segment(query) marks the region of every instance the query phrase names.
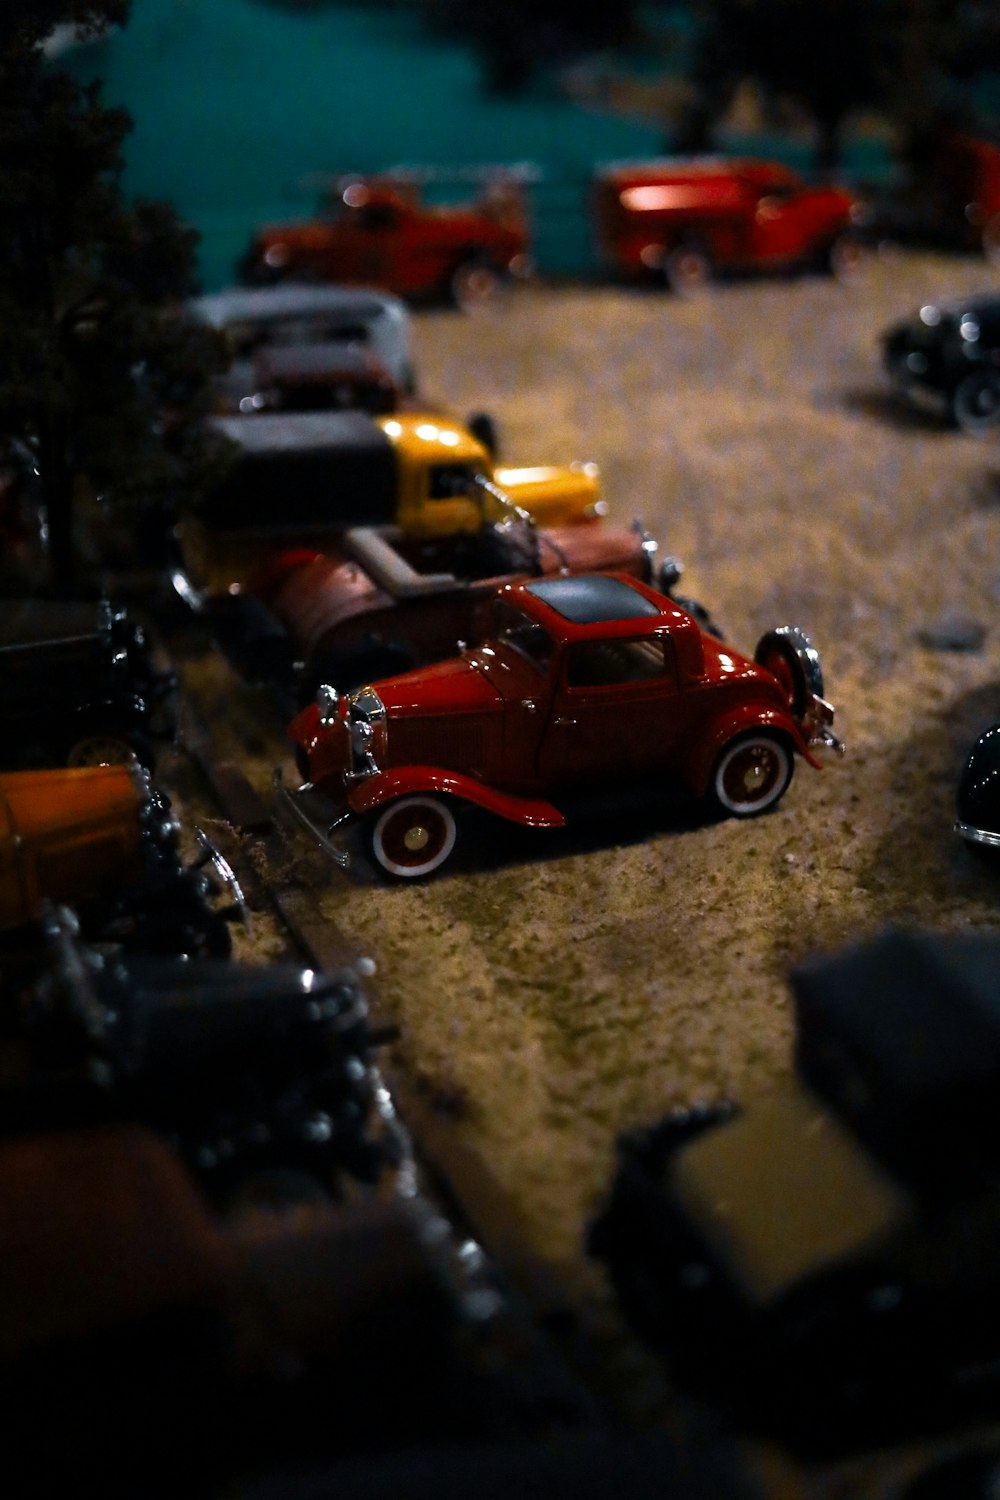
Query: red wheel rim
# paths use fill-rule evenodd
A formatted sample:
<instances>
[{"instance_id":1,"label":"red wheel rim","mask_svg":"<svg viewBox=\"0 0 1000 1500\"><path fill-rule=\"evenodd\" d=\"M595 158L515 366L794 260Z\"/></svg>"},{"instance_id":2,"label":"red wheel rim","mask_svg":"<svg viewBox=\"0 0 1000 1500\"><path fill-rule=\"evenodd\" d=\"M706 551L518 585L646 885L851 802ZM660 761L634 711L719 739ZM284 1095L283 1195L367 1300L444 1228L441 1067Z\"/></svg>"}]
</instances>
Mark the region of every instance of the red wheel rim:
<instances>
[{"instance_id":1,"label":"red wheel rim","mask_svg":"<svg viewBox=\"0 0 1000 1500\"><path fill-rule=\"evenodd\" d=\"M767 741L754 740L736 749L726 761L721 774L721 789L727 802L737 807L745 807L767 803L779 788L785 771L785 762L777 746Z\"/></svg>"},{"instance_id":2,"label":"red wheel rim","mask_svg":"<svg viewBox=\"0 0 1000 1500\"><path fill-rule=\"evenodd\" d=\"M388 808L377 822L374 839L376 856L384 868L395 874L420 874L434 869L450 853L455 837L455 823L447 808L430 798L414 798L395 808Z\"/></svg>"}]
</instances>

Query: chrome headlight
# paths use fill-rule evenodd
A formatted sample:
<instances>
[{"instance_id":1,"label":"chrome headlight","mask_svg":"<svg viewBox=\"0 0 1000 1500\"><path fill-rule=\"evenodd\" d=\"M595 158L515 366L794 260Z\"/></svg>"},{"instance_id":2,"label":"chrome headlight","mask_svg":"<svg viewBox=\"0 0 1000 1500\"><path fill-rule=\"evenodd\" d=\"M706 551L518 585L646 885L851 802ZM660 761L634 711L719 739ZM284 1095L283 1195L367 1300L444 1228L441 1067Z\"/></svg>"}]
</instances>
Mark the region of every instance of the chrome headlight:
<instances>
[{"instance_id":1,"label":"chrome headlight","mask_svg":"<svg viewBox=\"0 0 1000 1500\"><path fill-rule=\"evenodd\" d=\"M350 731L352 750L356 758L364 758L372 747L374 739L374 732L370 723L364 720L353 720L350 725Z\"/></svg>"},{"instance_id":2,"label":"chrome headlight","mask_svg":"<svg viewBox=\"0 0 1000 1500\"><path fill-rule=\"evenodd\" d=\"M321 684L318 688L316 696L316 706L318 710L320 723L324 727L329 727L335 723L339 715L340 696L335 688L326 684Z\"/></svg>"},{"instance_id":3,"label":"chrome headlight","mask_svg":"<svg viewBox=\"0 0 1000 1500\"><path fill-rule=\"evenodd\" d=\"M350 694L348 701L348 723L352 755L352 770L350 774L354 776L364 776L376 774L384 766L387 740L387 717L385 708L377 693L365 686Z\"/></svg>"}]
</instances>

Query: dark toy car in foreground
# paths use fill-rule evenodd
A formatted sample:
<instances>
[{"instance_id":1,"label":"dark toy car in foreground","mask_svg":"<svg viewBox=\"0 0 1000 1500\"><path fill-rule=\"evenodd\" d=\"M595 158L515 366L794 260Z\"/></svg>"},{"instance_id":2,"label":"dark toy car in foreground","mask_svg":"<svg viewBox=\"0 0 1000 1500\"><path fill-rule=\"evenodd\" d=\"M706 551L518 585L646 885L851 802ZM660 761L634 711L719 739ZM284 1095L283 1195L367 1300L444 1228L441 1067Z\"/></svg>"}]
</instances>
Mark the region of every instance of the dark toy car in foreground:
<instances>
[{"instance_id":1,"label":"dark toy car in foreground","mask_svg":"<svg viewBox=\"0 0 1000 1500\"><path fill-rule=\"evenodd\" d=\"M567 820L557 801L573 789L676 777L698 796L710 794L720 809L737 816L752 816L776 804L790 783L796 753L816 767L813 746L839 746L831 731L833 708L824 700L818 655L802 632L787 626L765 634L752 661L701 629L692 616L639 579L613 574L586 574L508 583L495 596L489 632L481 645L449 660L365 687L344 697L325 687L288 730L310 779L293 806L315 791L333 800L340 820L367 818L373 856L383 871L402 879L426 875L446 862L457 840L456 809L467 803L525 827L561 827Z\"/></svg>"},{"instance_id":2,"label":"dark toy car in foreground","mask_svg":"<svg viewBox=\"0 0 1000 1500\"><path fill-rule=\"evenodd\" d=\"M134 755L143 765L152 766L155 739L169 736L174 728L168 700L175 684L172 675L156 670L143 630L123 608L103 600L96 603L23 599L0 602L0 766L57 765L81 766L120 762Z\"/></svg>"},{"instance_id":3,"label":"dark toy car in foreground","mask_svg":"<svg viewBox=\"0 0 1000 1500\"><path fill-rule=\"evenodd\" d=\"M925 304L914 317L894 325L884 332L881 339L883 364L896 390L911 402L930 404L966 433L983 434L1000 425L1000 296L983 295L963 299L946 299Z\"/></svg>"},{"instance_id":4,"label":"dark toy car in foreground","mask_svg":"<svg viewBox=\"0 0 1000 1500\"><path fill-rule=\"evenodd\" d=\"M730 1105L679 1112L620 1144L620 1169L610 1201L591 1231L591 1249L606 1261L632 1326L662 1353L677 1381L694 1394L721 1407L739 1427L778 1439L808 1456L835 1456L994 1414L1000 1389L1000 1325L997 1101L1000 1076L1000 942L991 937L940 938L894 933L798 971L794 978L798 1078L738 1109Z\"/></svg>"},{"instance_id":5,"label":"dark toy car in foreground","mask_svg":"<svg viewBox=\"0 0 1000 1500\"><path fill-rule=\"evenodd\" d=\"M366 1001L353 970L327 976L310 969L125 953L118 949L96 950L80 943L76 921L66 909L47 906L38 924L38 942L8 970L0 1021L9 1058L18 1057L0 1085L0 1131L131 1122L153 1130L171 1143L208 1196L219 1204L265 1174L294 1174L311 1179L314 1191L337 1197L341 1173L371 1183L392 1157L391 1142L378 1142L375 1082L370 1066L379 1037L368 1025Z\"/></svg>"},{"instance_id":6,"label":"dark toy car in foreground","mask_svg":"<svg viewBox=\"0 0 1000 1500\"><path fill-rule=\"evenodd\" d=\"M961 772L957 794L955 831L967 841L979 847L1000 849L1000 722L986 729L971 749Z\"/></svg>"},{"instance_id":7,"label":"dark toy car in foreground","mask_svg":"<svg viewBox=\"0 0 1000 1500\"><path fill-rule=\"evenodd\" d=\"M198 1490L207 1496L253 1489L289 1493L311 1465L404 1442L449 1436L474 1414L456 1395L459 1339L468 1321L447 1226L414 1187L393 1193L394 1175L413 1171L409 1147L371 1062L379 1038L368 1025L365 999L354 972L126 958L82 947L66 914L49 910L35 935L35 969L7 970L0 1005L0 1197L3 1203L0 1369L8 1421L25 1431L50 1407L60 1412L59 1442L20 1445L6 1464L10 1493L46 1498L69 1490L121 1499L183 1492L197 1451ZM112 1419L114 1442L94 1441Z\"/></svg>"}]
</instances>

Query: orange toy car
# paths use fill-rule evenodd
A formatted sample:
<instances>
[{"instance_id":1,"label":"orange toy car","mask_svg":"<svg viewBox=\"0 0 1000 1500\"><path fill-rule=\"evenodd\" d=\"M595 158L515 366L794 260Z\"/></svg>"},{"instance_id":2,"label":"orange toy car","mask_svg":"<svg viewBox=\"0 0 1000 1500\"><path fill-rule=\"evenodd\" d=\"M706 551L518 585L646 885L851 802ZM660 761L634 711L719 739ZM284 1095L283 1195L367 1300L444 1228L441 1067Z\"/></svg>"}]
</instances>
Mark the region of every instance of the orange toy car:
<instances>
[{"instance_id":1,"label":"orange toy car","mask_svg":"<svg viewBox=\"0 0 1000 1500\"><path fill-rule=\"evenodd\" d=\"M243 896L228 865L201 834L202 857L191 867L181 864L178 847L179 826L164 795L151 788L148 777L136 764L15 772L0 775L0 934L37 919L47 901L73 906L89 932L141 949L227 956L232 946L225 913L214 909L209 900L218 887L203 867L211 862L222 882L230 886L238 909Z\"/></svg>"}]
</instances>

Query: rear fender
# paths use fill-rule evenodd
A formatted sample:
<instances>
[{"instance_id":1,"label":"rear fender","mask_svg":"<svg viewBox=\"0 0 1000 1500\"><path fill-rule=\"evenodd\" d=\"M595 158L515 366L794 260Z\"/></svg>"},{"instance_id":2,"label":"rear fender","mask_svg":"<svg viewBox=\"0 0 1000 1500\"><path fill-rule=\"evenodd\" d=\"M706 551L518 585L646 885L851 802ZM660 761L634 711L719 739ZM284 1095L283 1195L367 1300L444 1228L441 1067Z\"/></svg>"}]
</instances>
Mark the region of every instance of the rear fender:
<instances>
[{"instance_id":1,"label":"rear fender","mask_svg":"<svg viewBox=\"0 0 1000 1500\"><path fill-rule=\"evenodd\" d=\"M402 767L381 773L356 784L349 793L347 800L352 813L361 816L388 802L404 796L431 793L459 798L507 820L527 827L563 827L566 819L553 805L543 799L527 798L501 792L463 774L438 767L417 765Z\"/></svg>"},{"instance_id":2,"label":"rear fender","mask_svg":"<svg viewBox=\"0 0 1000 1500\"><path fill-rule=\"evenodd\" d=\"M794 750L816 769L822 769L822 764L810 751L800 729L791 716L776 709L758 708L747 705L716 721L694 746L687 767L688 780L699 797L707 793L713 767L723 747L738 736L757 731L766 731L781 735L789 741Z\"/></svg>"}]
</instances>

